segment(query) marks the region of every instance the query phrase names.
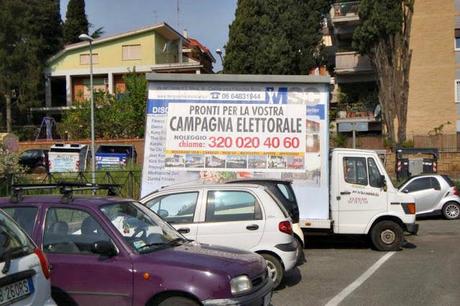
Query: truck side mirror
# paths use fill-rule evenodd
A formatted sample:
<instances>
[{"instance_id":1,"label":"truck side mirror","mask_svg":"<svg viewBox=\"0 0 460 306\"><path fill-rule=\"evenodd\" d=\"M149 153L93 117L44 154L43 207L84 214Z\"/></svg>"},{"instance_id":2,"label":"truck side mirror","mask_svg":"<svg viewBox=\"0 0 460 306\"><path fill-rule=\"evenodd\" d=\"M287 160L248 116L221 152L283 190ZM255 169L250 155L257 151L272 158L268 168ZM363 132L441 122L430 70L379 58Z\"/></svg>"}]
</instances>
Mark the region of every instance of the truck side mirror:
<instances>
[{"instance_id":1,"label":"truck side mirror","mask_svg":"<svg viewBox=\"0 0 460 306\"><path fill-rule=\"evenodd\" d=\"M384 188L385 192L386 190L386 180L384 175L381 175L379 181L379 186L380 188Z\"/></svg>"}]
</instances>

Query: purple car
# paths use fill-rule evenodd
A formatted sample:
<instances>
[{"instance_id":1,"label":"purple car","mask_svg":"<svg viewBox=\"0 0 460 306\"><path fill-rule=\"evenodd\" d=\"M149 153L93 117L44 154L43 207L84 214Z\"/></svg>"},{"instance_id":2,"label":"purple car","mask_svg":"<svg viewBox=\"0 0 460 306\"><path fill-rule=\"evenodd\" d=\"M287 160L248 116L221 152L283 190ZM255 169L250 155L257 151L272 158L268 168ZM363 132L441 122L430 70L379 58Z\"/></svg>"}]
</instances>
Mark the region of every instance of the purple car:
<instances>
[{"instance_id":1,"label":"purple car","mask_svg":"<svg viewBox=\"0 0 460 306\"><path fill-rule=\"evenodd\" d=\"M172 227L149 209L134 201L111 197L90 197L80 196L64 202L60 196L26 196L18 201L7 198L0 198L0 207L16 220L45 252L51 265L52 296L59 305L251 305L269 305L273 285L267 274L266 264L261 256L248 252L202 244L187 240Z\"/></svg>"}]
</instances>

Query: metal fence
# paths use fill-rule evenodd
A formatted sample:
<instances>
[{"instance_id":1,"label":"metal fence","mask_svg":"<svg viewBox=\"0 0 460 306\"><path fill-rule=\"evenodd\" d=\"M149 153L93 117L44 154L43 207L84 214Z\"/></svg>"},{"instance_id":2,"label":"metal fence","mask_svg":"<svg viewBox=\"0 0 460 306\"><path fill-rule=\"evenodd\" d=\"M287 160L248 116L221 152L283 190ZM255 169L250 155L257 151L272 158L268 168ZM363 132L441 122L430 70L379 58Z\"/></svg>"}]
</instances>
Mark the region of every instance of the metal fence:
<instances>
[{"instance_id":1,"label":"metal fence","mask_svg":"<svg viewBox=\"0 0 460 306\"><path fill-rule=\"evenodd\" d=\"M417 135L413 136L414 147L419 148L438 148L440 152L455 152L459 151L459 144L457 134L443 134L441 135Z\"/></svg>"},{"instance_id":2,"label":"metal fence","mask_svg":"<svg viewBox=\"0 0 460 306\"><path fill-rule=\"evenodd\" d=\"M60 172L58 173L30 174L11 174L0 178L0 196L9 196L11 191L11 184L51 184L60 182L91 183L91 172ZM103 184L117 184L121 186L119 190L119 196L126 198L139 199L140 195L141 177L141 170L115 170L113 171L96 171L96 183ZM30 194L38 194L49 193L49 191L30 191ZM105 195L105 191L98 191L98 194ZM85 193L90 194L91 191Z\"/></svg>"}]
</instances>

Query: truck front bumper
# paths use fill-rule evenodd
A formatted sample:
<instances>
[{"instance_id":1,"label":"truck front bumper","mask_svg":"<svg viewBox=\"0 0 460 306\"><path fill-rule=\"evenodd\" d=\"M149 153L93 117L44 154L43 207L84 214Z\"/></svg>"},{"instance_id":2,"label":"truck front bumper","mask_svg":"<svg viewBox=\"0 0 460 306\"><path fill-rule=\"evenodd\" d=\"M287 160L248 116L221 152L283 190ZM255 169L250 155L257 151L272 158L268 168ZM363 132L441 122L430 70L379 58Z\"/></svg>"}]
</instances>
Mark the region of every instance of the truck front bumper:
<instances>
[{"instance_id":1,"label":"truck front bumper","mask_svg":"<svg viewBox=\"0 0 460 306\"><path fill-rule=\"evenodd\" d=\"M406 231L412 234L416 235L418 232L419 228L419 224L413 223L407 223L405 224L406 228Z\"/></svg>"}]
</instances>

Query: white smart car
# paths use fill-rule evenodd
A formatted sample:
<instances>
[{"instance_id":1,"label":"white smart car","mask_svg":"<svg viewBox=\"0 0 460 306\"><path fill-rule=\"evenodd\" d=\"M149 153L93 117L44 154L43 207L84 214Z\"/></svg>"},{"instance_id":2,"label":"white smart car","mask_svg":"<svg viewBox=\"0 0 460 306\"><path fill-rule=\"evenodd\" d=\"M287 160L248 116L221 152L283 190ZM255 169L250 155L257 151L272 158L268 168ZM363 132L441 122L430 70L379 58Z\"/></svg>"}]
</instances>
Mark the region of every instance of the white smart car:
<instances>
[{"instance_id":1,"label":"white smart car","mask_svg":"<svg viewBox=\"0 0 460 306\"><path fill-rule=\"evenodd\" d=\"M24 305L51 306L56 305L51 297L50 284L50 274L48 262L44 254L18 226L14 221L0 209L0 305Z\"/></svg>"},{"instance_id":2,"label":"white smart car","mask_svg":"<svg viewBox=\"0 0 460 306\"><path fill-rule=\"evenodd\" d=\"M294 268L297 263L298 253L301 249L293 235L291 220L285 208L275 200L273 195L264 186L247 184L224 184L206 185L200 184L198 185L189 185L171 186L152 193L140 200L144 204L162 217L188 238L199 242L248 250L258 253L266 259L270 275L276 288L281 282L285 272Z\"/></svg>"}]
</instances>

